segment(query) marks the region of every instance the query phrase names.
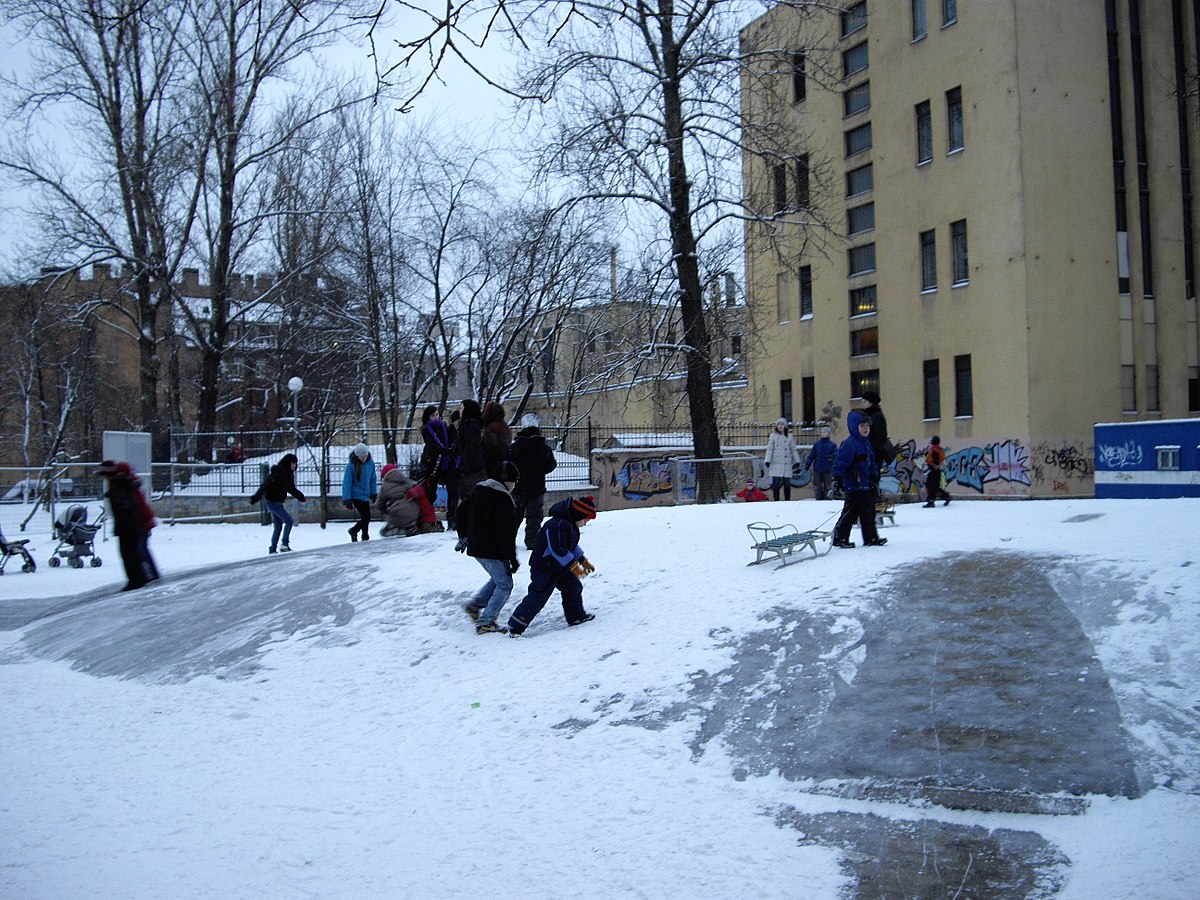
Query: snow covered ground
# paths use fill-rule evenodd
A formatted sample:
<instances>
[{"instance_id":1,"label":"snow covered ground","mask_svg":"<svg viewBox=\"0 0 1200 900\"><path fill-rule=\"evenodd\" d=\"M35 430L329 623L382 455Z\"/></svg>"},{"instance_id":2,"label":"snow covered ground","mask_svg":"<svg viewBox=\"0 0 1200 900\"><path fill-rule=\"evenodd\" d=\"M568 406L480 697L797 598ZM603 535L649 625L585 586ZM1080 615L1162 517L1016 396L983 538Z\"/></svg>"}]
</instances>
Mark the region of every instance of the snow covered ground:
<instances>
[{"instance_id":1,"label":"snow covered ground","mask_svg":"<svg viewBox=\"0 0 1200 900\"><path fill-rule=\"evenodd\" d=\"M156 528L150 545L165 580L139 593L116 593L124 580L114 539L96 541L101 568L49 568L49 522L37 518L19 535L19 508L0 507L5 535L30 538L40 568L27 575L14 559L0 580L0 611L59 610L0 634L0 685L5 738L0 745L0 896L17 898L148 897L837 897L857 891L843 851L794 824L837 814L875 823L881 836L924 825L1036 838L1043 849L1036 888L989 896L1192 898L1200 886L1200 501L958 502L931 510L902 506L886 547L838 551L777 570L772 563L754 567L745 525L757 519L814 528L836 513L837 504L802 501L603 512L580 541L599 571L585 581L585 604L597 620L567 629L555 598L522 639L475 635L460 607L485 576L475 561L453 552L449 534L349 544L343 527L297 526L290 556L265 557L269 529L256 525L182 525ZM1135 798L1091 794L1075 816L986 811L849 794L746 755L746 728L776 731L788 723L740 721L718 698L753 704L785 689L769 658L753 681L744 672L759 636L804 636L779 628L782 621L832 622L840 691L852 688L874 645L855 641L878 612L899 569L917 564L933 585L951 560L992 552L1036 560L1088 637L1120 707L1122 733L1142 785ZM763 639L765 657L780 657L788 647ZM528 584L522 568L509 612Z\"/></svg>"}]
</instances>

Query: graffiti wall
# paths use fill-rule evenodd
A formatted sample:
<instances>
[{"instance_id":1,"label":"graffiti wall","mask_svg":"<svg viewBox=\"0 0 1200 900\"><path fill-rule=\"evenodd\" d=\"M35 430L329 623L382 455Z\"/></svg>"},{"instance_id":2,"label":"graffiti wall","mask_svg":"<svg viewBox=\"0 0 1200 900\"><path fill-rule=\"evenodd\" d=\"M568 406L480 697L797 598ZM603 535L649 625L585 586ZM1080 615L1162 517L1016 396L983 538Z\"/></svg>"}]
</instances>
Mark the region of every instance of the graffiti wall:
<instances>
[{"instance_id":1,"label":"graffiti wall","mask_svg":"<svg viewBox=\"0 0 1200 900\"><path fill-rule=\"evenodd\" d=\"M994 441L974 441L960 446L943 440L946 459L942 472L947 491L956 496L1036 497L1082 495L1092 495L1094 470L1093 445L1085 442L1054 444L1045 442L1030 446L1020 438L1010 437ZM885 490L918 497L923 495L927 469L924 459L927 444L908 439L897 444L898 454L890 475L881 485Z\"/></svg>"},{"instance_id":2,"label":"graffiti wall","mask_svg":"<svg viewBox=\"0 0 1200 900\"><path fill-rule=\"evenodd\" d=\"M592 451L592 471L600 491L596 498L599 509L606 510L674 505L678 502L694 501L696 490L696 466L694 462L677 461L678 449L605 449ZM724 460L720 466L729 495L741 489L747 479L755 477L762 463L756 458L734 455Z\"/></svg>"}]
</instances>

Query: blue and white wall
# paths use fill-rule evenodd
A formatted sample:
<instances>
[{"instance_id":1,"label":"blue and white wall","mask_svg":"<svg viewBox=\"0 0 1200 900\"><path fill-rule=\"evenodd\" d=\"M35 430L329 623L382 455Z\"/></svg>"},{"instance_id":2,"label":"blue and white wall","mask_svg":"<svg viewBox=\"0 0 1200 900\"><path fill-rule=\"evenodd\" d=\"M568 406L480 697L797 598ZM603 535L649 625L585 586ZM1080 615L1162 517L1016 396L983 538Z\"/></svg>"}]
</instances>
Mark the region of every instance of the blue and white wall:
<instances>
[{"instance_id":1,"label":"blue and white wall","mask_svg":"<svg viewBox=\"0 0 1200 900\"><path fill-rule=\"evenodd\" d=\"M1200 419L1178 419L1165 421L1098 424L1094 426L1095 466L1095 497L1100 498L1155 498L1200 497Z\"/></svg>"}]
</instances>

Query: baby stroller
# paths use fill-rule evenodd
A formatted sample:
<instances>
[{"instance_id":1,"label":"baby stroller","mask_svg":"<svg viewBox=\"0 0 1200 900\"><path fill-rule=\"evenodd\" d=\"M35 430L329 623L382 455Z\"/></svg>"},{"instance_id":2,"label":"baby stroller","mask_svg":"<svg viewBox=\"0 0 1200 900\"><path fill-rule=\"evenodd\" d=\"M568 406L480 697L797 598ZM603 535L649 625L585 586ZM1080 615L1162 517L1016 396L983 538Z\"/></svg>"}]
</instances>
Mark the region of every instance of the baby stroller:
<instances>
[{"instance_id":1,"label":"baby stroller","mask_svg":"<svg viewBox=\"0 0 1200 900\"><path fill-rule=\"evenodd\" d=\"M87 507L80 505L71 505L54 522L53 535L59 542L49 562L51 567L61 566L61 559L66 559L69 566L75 568L83 568L83 557L91 557L90 564L94 568L102 565L101 559L94 554L93 542L97 533L102 529L103 515L93 524L87 524L88 512Z\"/></svg>"},{"instance_id":2,"label":"baby stroller","mask_svg":"<svg viewBox=\"0 0 1200 900\"><path fill-rule=\"evenodd\" d=\"M26 546L29 542L28 538L14 541L8 541L0 530L0 576L11 557L20 556L24 559L21 571L29 573L36 571L36 564Z\"/></svg>"}]
</instances>

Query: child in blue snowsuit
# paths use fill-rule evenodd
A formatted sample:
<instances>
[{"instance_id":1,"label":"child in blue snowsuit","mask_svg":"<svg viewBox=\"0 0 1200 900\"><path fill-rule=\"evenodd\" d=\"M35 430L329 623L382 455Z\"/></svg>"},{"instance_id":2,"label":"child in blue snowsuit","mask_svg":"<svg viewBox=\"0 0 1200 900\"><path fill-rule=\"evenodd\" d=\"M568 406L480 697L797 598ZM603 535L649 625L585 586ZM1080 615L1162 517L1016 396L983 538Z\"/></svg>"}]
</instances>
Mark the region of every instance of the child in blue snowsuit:
<instances>
[{"instance_id":1,"label":"child in blue snowsuit","mask_svg":"<svg viewBox=\"0 0 1200 900\"><path fill-rule=\"evenodd\" d=\"M596 507L592 496L563 499L549 509L549 518L542 526L534 543L530 560L530 584L527 593L510 617L507 625L510 636L520 636L545 605L556 588L561 592L564 615L569 626L574 626L595 619L583 608L581 576L595 570L579 546L580 524L596 518Z\"/></svg>"},{"instance_id":2,"label":"child in blue snowsuit","mask_svg":"<svg viewBox=\"0 0 1200 900\"><path fill-rule=\"evenodd\" d=\"M848 539L856 519L860 524L864 546L883 546L888 540L879 537L876 525L875 504L875 476L878 470L870 441L871 417L863 411L853 410L848 417L849 435L838 447L832 470L835 488L845 493L844 507L834 530L833 547L850 548L856 546Z\"/></svg>"},{"instance_id":3,"label":"child in blue snowsuit","mask_svg":"<svg viewBox=\"0 0 1200 900\"><path fill-rule=\"evenodd\" d=\"M828 498L830 492L833 464L837 450L837 445L831 440L831 428L823 427L821 431L821 437L812 447L806 459L805 466L812 471L812 483L814 491L814 498L820 502Z\"/></svg>"}]
</instances>

